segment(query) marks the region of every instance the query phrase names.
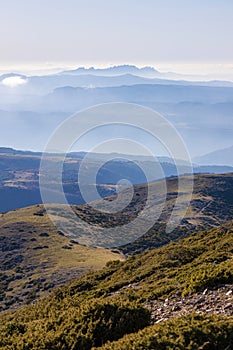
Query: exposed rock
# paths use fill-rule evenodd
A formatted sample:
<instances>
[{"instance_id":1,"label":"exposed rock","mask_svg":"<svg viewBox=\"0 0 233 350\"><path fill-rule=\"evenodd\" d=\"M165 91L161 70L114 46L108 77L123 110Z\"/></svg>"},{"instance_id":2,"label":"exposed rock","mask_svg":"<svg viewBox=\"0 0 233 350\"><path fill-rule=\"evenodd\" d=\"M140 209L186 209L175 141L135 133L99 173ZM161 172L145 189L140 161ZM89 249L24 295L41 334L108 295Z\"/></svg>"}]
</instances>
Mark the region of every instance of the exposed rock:
<instances>
[{"instance_id":1,"label":"exposed rock","mask_svg":"<svg viewBox=\"0 0 233 350\"><path fill-rule=\"evenodd\" d=\"M228 316L233 315L233 292L232 294L233 284L229 284L225 285L222 285L215 289L206 288L202 293L197 293L184 297L183 298L179 292L164 300L150 300L144 305L151 311L152 315L152 322L153 324L161 322L173 317L177 317L182 315L186 315L194 312L195 313L202 314L206 313L211 314L220 314Z\"/></svg>"}]
</instances>

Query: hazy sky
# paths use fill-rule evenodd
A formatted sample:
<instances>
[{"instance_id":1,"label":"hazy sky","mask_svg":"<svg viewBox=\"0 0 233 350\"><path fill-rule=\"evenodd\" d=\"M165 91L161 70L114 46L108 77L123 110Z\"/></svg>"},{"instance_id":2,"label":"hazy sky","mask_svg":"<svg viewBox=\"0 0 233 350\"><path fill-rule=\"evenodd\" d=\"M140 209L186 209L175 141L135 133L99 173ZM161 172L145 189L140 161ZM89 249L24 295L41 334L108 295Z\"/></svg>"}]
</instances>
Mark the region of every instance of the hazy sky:
<instances>
[{"instance_id":1,"label":"hazy sky","mask_svg":"<svg viewBox=\"0 0 233 350\"><path fill-rule=\"evenodd\" d=\"M74 63L86 65L115 64L120 63L153 64L157 62L208 62L229 63L233 62L233 47L232 43L233 25L233 0L108 0L0 0L0 65L29 63L33 64Z\"/></svg>"}]
</instances>

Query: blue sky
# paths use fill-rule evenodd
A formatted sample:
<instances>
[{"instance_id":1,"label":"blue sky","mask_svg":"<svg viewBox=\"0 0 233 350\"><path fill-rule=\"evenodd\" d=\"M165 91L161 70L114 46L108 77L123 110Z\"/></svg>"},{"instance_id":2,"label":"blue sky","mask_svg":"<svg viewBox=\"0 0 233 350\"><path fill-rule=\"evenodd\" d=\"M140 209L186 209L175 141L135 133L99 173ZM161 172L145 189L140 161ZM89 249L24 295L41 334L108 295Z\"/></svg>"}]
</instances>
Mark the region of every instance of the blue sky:
<instances>
[{"instance_id":1,"label":"blue sky","mask_svg":"<svg viewBox=\"0 0 233 350\"><path fill-rule=\"evenodd\" d=\"M48 64L54 62L77 62L77 64L88 65L115 64L119 63L152 64L157 62L228 63L233 62L233 47L232 43L233 25L233 0L195 0L81 0L9 0L0 2L0 64L4 65L9 64L35 63Z\"/></svg>"}]
</instances>

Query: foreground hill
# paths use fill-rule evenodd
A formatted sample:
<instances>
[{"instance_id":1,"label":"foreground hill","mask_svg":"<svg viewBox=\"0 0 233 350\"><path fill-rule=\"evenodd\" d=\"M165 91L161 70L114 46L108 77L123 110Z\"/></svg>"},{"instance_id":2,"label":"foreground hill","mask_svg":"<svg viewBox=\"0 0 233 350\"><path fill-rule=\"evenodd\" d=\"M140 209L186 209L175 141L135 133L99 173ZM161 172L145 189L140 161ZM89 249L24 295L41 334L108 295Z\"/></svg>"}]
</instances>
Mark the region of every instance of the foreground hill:
<instances>
[{"instance_id":1,"label":"foreground hill","mask_svg":"<svg viewBox=\"0 0 233 350\"><path fill-rule=\"evenodd\" d=\"M88 271L101 268L110 260L123 259L121 255L105 249L96 249L82 246L71 240L55 228L44 211L43 207L38 205L33 207L18 210L0 215L0 311L22 305L48 293L53 288L84 274Z\"/></svg>"},{"instance_id":2,"label":"foreground hill","mask_svg":"<svg viewBox=\"0 0 233 350\"><path fill-rule=\"evenodd\" d=\"M40 301L35 305L28 306L13 313L5 314L0 320L0 345L3 350L32 349L59 349L63 350L74 349L88 350L94 347L105 349L212 349L232 349L233 315L232 305L233 267L233 223L231 222L220 227L204 232L196 233L185 239L176 243L171 243L164 247L150 251L138 256L133 256L124 262L113 262L100 271L90 273L66 286L51 293L50 297ZM168 320L164 321L155 317L151 319L149 305L163 301L163 308L166 313L166 307L174 297L181 296L191 302L194 294L198 292L200 296L196 310L204 315L186 314L181 313L176 318L171 314L167 316ZM218 290L220 286L227 286L225 296L228 300L228 304L218 310L203 310L203 302L208 298L208 294ZM123 338L127 333L134 333Z\"/></svg>"}]
</instances>

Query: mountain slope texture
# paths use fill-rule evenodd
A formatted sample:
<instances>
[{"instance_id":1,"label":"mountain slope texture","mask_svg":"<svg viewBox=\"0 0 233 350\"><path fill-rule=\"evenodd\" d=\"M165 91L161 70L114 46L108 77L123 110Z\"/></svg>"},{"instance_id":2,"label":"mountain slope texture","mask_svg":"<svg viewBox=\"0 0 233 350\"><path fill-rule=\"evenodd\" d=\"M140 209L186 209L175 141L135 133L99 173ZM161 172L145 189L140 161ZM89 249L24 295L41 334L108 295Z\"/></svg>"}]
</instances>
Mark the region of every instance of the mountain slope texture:
<instances>
[{"instance_id":1,"label":"mountain slope texture","mask_svg":"<svg viewBox=\"0 0 233 350\"><path fill-rule=\"evenodd\" d=\"M232 309L233 261L233 223L229 222L221 227L195 233L181 241L129 258L124 262L117 261L108 263L106 267L99 271L90 273L71 283L51 293L47 299L42 299L35 304L20 309L13 313L3 314L0 320L0 346L2 350L19 349L81 349L85 350L94 348L109 349L219 349L232 349L233 319ZM198 308L195 314L181 314L177 317L170 315L167 320L153 318L149 304L163 301L163 309L175 298L179 296L185 300L191 299L199 293L200 297ZM220 311L203 310L203 304L210 294L216 292L223 286L227 287L225 295L229 303Z\"/></svg>"}]
</instances>

